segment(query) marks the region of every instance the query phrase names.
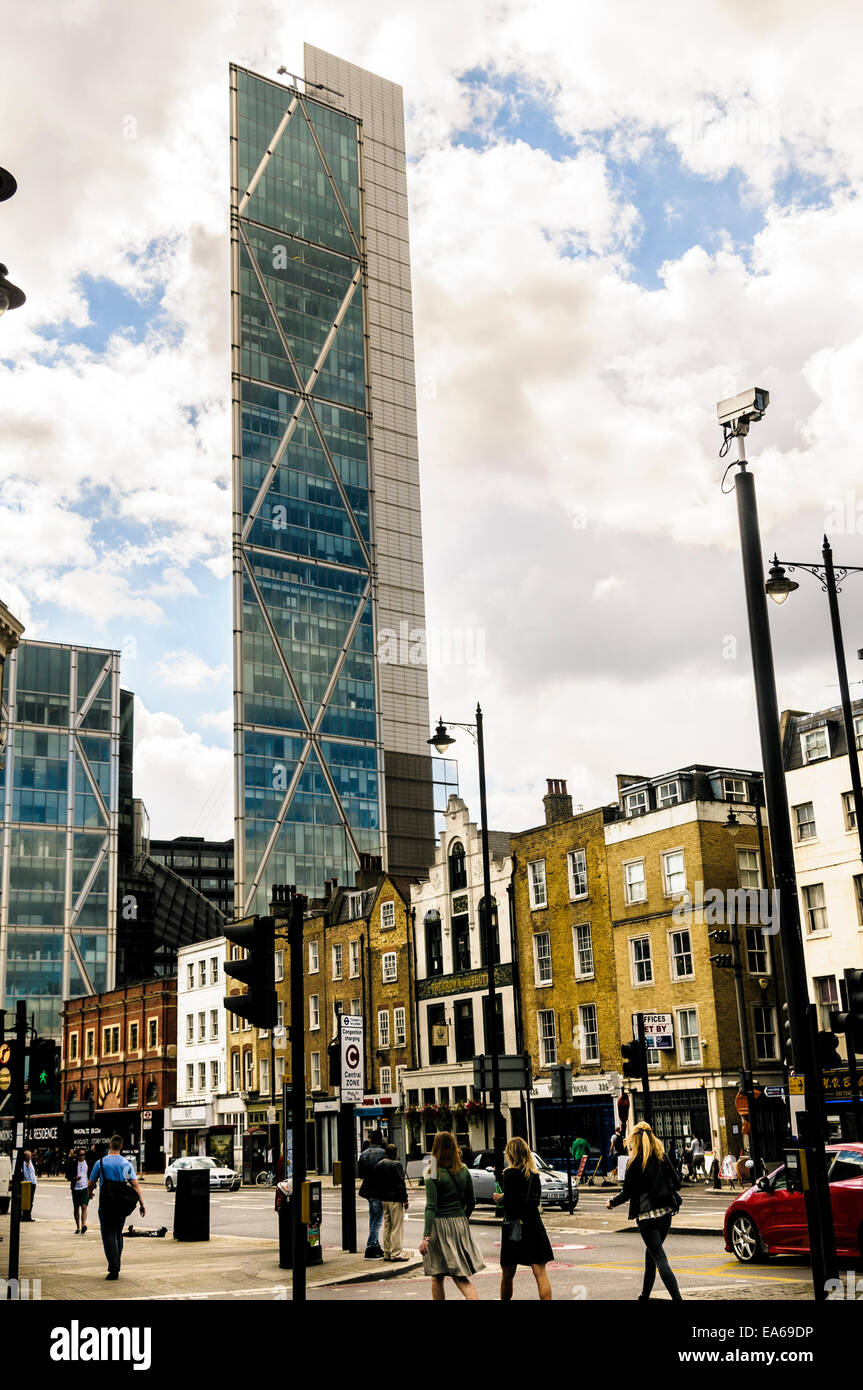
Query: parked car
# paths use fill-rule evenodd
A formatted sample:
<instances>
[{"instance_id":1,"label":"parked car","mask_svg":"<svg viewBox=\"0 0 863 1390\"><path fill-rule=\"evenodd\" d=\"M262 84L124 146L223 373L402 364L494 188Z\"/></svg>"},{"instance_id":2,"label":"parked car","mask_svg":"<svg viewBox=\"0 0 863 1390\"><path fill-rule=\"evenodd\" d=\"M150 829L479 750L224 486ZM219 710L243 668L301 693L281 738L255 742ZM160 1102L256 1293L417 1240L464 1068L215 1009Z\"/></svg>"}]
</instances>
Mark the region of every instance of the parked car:
<instances>
[{"instance_id":1,"label":"parked car","mask_svg":"<svg viewBox=\"0 0 863 1390\"><path fill-rule=\"evenodd\" d=\"M803 1192L789 1190L786 1169L782 1165L732 1201L726 1212L724 1220L725 1250L733 1252L740 1263L753 1263L777 1254L809 1253L808 1233ZM863 1255L863 1143L847 1143L827 1146L828 1178L838 1256L855 1260Z\"/></svg>"},{"instance_id":2,"label":"parked car","mask_svg":"<svg viewBox=\"0 0 863 1390\"><path fill-rule=\"evenodd\" d=\"M0 1215L6 1215L9 1210L11 1195L12 1163L9 1153L0 1153Z\"/></svg>"},{"instance_id":3,"label":"parked car","mask_svg":"<svg viewBox=\"0 0 863 1390\"><path fill-rule=\"evenodd\" d=\"M234 1170L219 1164L213 1158L207 1157L194 1156L177 1158L167 1168L165 1174L165 1186L169 1192L175 1190L178 1172L190 1169L210 1169L210 1189L225 1189L233 1191L238 1190L241 1184L240 1175Z\"/></svg>"},{"instance_id":4,"label":"parked car","mask_svg":"<svg viewBox=\"0 0 863 1390\"><path fill-rule=\"evenodd\" d=\"M533 1157L538 1170L541 1186L541 1201L543 1206L559 1206L564 1209L568 1204L567 1173L551 1168L540 1155L534 1152ZM490 1150L480 1150L473 1155L468 1166L473 1184L477 1204L492 1204L495 1185L494 1164L494 1153ZM573 1207L578 1204L578 1187L573 1183Z\"/></svg>"}]
</instances>

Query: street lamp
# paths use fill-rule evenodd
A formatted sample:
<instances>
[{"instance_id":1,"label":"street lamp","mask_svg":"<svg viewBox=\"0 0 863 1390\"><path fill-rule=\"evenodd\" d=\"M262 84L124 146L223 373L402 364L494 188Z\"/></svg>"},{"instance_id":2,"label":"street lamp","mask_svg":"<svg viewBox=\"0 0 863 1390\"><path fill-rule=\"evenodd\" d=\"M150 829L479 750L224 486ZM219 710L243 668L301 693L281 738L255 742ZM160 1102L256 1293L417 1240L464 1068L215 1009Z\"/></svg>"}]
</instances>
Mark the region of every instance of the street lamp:
<instances>
[{"instance_id":1,"label":"street lamp","mask_svg":"<svg viewBox=\"0 0 863 1390\"><path fill-rule=\"evenodd\" d=\"M779 894L780 936L795 1068L804 1075L805 1108L798 1113L798 1131L807 1161L809 1181L805 1197L815 1299L826 1299L825 1279L837 1276L836 1246L826 1169L820 1073L817 1069L813 1012L810 1006L779 721L772 648L763 575L763 561L754 478L748 469L744 443L751 423L761 419L769 404L769 393L761 388L753 388L717 405L718 418L724 434L723 455L735 440L739 471L734 475L754 680L774 878Z\"/></svg>"},{"instance_id":2,"label":"street lamp","mask_svg":"<svg viewBox=\"0 0 863 1390\"><path fill-rule=\"evenodd\" d=\"M845 566L834 569L832 549L825 535L822 548L822 564L806 564L799 562L778 561L775 553L765 586L766 593L780 606L799 585L788 577L786 571L803 570L821 582L822 590L827 593L847 748L855 812L855 822L862 861L863 857L863 796L847 673L838 602L841 586L848 574L863 573L863 567Z\"/></svg>"},{"instance_id":3,"label":"street lamp","mask_svg":"<svg viewBox=\"0 0 863 1390\"><path fill-rule=\"evenodd\" d=\"M451 726L468 731L476 743L478 751L484 910L480 912L482 934L488 971L486 1044L491 1058L491 1103L493 1114L493 1146L495 1153L495 1169L501 1164L506 1138L501 1109L501 1100L495 976L495 959L490 881L483 719L481 707L477 703L475 724L450 722ZM440 716L435 733L427 741L442 757L455 741Z\"/></svg>"},{"instance_id":4,"label":"street lamp","mask_svg":"<svg viewBox=\"0 0 863 1390\"><path fill-rule=\"evenodd\" d=\"M25 293L6 279L8 268L4 265L0 265L0 316L6 311L20 307L26 300ZM7 170L0 168L0 202L5 201L13 196L17 190L17 183L13 175Z\"/></svg>"}]
</instances>

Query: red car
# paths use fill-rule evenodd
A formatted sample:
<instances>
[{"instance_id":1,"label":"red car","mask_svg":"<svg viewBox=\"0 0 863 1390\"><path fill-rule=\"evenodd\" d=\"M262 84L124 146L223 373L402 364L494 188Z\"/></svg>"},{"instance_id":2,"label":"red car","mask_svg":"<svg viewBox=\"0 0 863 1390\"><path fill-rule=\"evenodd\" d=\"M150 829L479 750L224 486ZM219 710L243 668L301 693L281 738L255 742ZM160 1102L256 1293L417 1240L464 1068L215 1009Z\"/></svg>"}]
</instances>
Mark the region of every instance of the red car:
<instances>
[{"instance_id":1,"label":"red car","mask_svg":"<svg viewBox=\"0 0 863 1390\"><path fill-rule=\"evenodd\" d=\"M777 1169L733 1201L726 1211L724 1222L725 1250L733 1252L741 1263L750 1263L778 1254L809 1253L803 1192L788 1191L784 1166ZM827 1146L828 1177L838 1256L857 1260L863 1255L863 1143L848 1142Z\"/></svg>"}]
</instances>

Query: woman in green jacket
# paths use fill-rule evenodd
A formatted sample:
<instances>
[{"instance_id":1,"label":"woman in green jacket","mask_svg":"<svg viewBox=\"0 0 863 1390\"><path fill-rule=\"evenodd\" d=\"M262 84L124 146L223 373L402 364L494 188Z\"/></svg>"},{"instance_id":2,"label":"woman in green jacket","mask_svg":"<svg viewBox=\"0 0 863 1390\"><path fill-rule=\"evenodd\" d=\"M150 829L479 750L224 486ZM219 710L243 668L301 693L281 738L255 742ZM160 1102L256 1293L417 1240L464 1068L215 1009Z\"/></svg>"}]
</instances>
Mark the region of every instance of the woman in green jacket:
<instances>
[{"instance_id":1,"label":"woman in green jacket","mask_svg":"<svg viewBox=\"0 0 863 1390\"><path fill-rule=\"evenodd\" d=\"M478 1301L478 1293L470 1277L486 1266L472 1235L468 1219L475 1205L473 1185L468 1169L462 1163L459 1149L452 1133L443 1131L435 1136L432 1148L432 1162L424 1180L426 1196L424 1235L419 1250L423 1257L424 1271L432 1277L432 1301L443 1301L445 1297L445 1277L451 1277L462 1296L471 1301Z\"/></svg>"}]
</instances>

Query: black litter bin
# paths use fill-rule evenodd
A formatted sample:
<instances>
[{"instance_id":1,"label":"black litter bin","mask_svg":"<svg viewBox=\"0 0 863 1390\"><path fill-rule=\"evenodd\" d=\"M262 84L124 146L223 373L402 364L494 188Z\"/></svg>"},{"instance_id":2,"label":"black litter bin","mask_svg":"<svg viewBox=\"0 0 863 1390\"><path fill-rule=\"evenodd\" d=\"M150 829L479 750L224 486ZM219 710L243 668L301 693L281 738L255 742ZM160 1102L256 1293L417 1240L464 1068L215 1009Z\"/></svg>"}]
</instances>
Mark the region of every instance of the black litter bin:
<instances>
[{"instance_id":1,"label":"black litter bin","mask_svg":"<svg viewBox=\"0 0 863 1390\"><path fill-rule=\"evenodd\" d=\"M278 1209L279 1237L279 1267L283 1269L293 1269L293 1233L292 1229L293 1211L293 1197L287 1197L282 1199ZM311 1267L323 1263L323 1257L320 1227L305 1227L307 1234L306 1267Z\"/></svg>"},{"instance_id":2,"label":"black litter bin","mask_svg":"<svg viewBox=\"0 0 863 1390\"><path fill-rule=\"evenodd\" d=\"M177 1180L174 1212L173 1235L175 1239L186 1241L209 1241L210 1211L209 1207L210 1193L210 1168L198 1169L182 1169L177 1172Z\"/></svg>"}]
</instances>

